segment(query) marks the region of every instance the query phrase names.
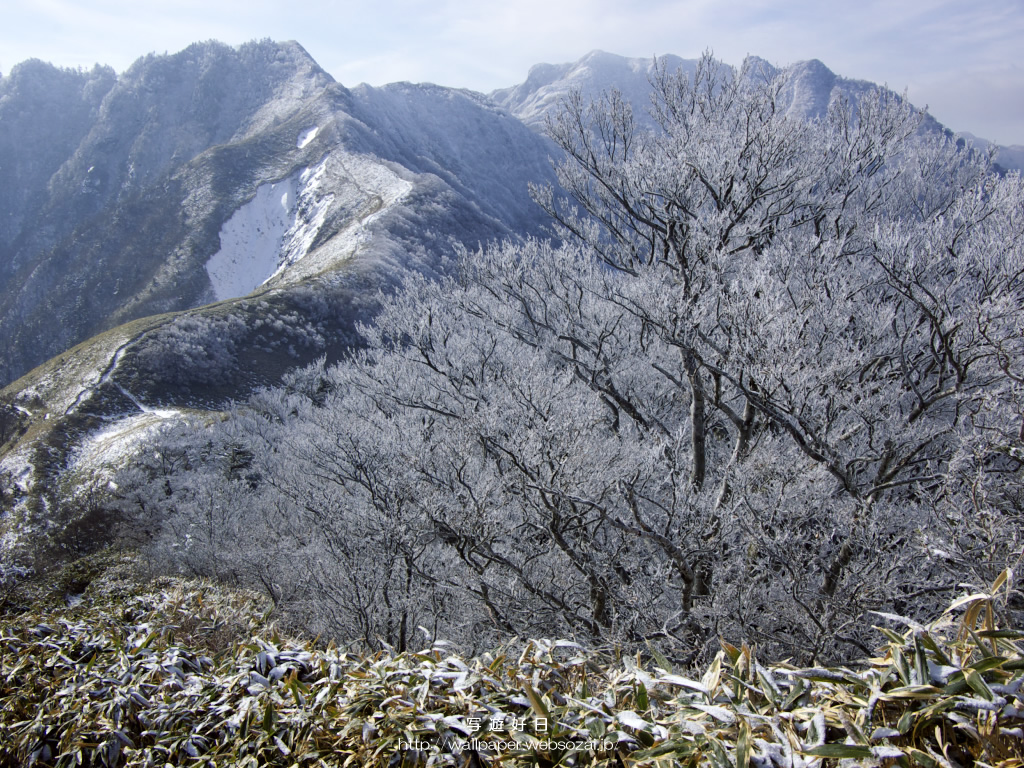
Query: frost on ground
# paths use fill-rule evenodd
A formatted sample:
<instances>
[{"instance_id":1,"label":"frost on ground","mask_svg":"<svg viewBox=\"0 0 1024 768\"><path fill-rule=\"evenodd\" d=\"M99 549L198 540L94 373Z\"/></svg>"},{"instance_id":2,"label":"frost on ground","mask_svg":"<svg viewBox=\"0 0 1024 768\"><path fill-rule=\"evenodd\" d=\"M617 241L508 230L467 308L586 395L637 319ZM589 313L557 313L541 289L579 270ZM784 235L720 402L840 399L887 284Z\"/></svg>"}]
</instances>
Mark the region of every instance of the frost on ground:
<instances>
[{"instance_id":1,"label":"frost on ground","mask_svg":"<svg viewBox=\"0 0 1024 768\"><path fill-rule=\"evenodd\" d=\"M32 491L35 484L35 468L31 460L31 449L26 447L6 454L0 461L0 476L6 476L15 491L15 504L10 508L0 510L0 570L4 567L10 553L18 551L25 541L30 540L34 529L25 522L28 518L25 497Z\"/></svg>"},{"instance_id":2,"label":"frost on ground","mask_svg":"<svg viewBox=\"0 0 1024 768\"><path fill-rule=\"evenodd\" d=\"M45 403L48 411L55 414L65 413L79 404L88 393L103 382L111 369L116 366L118 352L131 340L120 332L113 332L91 340L88 349L83 349L80 354L61 355L32 373L34 380L20 392L19 397L26 402L38 398Z\"/></svg>"},{"instance_id":3,"label":"frost on ground","mask_svg":"<svg viewBox=\"0 0 1024 768\"><path fill-rule=\"evenodd\" d=\"M6 454L0 461L0 474L9 474L12 481L21 493L26 493L30 491L34 483L34 468L29 457L31 452L26 448Z\"/></svg>"},{"instance_id":4,"label":"frost on ground","mask_svg":"<svg viewBox=\"0 0 1024 768\"><path fill-rule=\"evenodd\" d=\"M184 412L173 409L148 409L144 412L118 419L109 426L94 433L75 449L69 461L68 469L73 472L80 472L91 480L108 479L103 470L107 468L115 469L138 450L149 438L169 424L184 417Z\"/></svg>"},{"instance_id":5,"label":"frost on ground","mask_svg":"<svg viewBox=\"0 0 1024 768\"><path fill-rule=\"evenodd\" d=\"M221 248L205 265L217 301L248 295L274 277L288 284L311 276L352 256L369 237L368 225L407 194L413 184L401 178L375 157L335 151L318 164L288 179L259 187L253 199L238 209L223 226L220 233ZM297 268L315 248L317 236L332 217L348 222L332 240L329 253ZM312 140L319 128L312 128L302 133L296 141L300 148Z\"/></svg>"}]
</instances>

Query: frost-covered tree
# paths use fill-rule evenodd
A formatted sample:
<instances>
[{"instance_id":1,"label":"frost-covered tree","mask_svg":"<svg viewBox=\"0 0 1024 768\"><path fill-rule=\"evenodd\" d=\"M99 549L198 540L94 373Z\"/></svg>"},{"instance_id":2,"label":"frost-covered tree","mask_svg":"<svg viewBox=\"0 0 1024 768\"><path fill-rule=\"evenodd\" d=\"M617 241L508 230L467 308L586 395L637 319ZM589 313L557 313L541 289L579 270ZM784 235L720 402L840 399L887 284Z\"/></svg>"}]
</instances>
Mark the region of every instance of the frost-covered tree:
<instances>
[{"instance_id":1,"label":"frost-covered tree","mask_svg":"<svg viewBox=\"0 0 1024 768\"><path fill-rule=\"evenodd\" d=\"M1021 180L991 175L986 157L960 150L944 137L918 137L919 116L889 93L877 92L854 105L837 98L822 121L806 123L780 110L781 79L767 80L755 69L733 73L704 58L693 81L661 71L656 79L654 114L662 130L654 135L637 135L628 107L615 95L590 107L574 99L551 125L551 133L567 154L558 177L583 212L554 200L550 191L538 190L539 199L560 223L613 267L636 275L645 287L629 306L678 350L693 409L693 479L699 485L707 472L705 443L709 413L718 412L735 432L735 459L742 456L752 420L762 419L789 435L799 450L836 480L845 496L868 509L888 489L934 482L950 464L962 427L984 403L1011 402L1018 373L1006 367L1008 345L1020 344ZM851 555L846 541L828 567L823 588L828 592ZM988 333L993 314L1002 318L999 332Z\"/></svg>"},{"instance_id":2,"label":"frost-covered tree","mask_svg":"<svg viewBox=\"0 0 1024 768\"><path fill-rule=\"evenodd\" d=\"M205 436L208 457L185 472L136 484L136 505L164 509L166 547L186 553L194 567L261 585L318 629L371 644L412 644L417 629L481 646L512 635L571 635L591 642L656 643L681 660L713 652L719 636L742 637L806 659L868 651L868 611L926 612L965 582L986 583L1021 556L1024 356L1024 188L1018 176L996 177L985 157L918 131L920 117L894 96L874 93L853 104L838 99L818 122L795 120L780 107L784 83L752 70L734 72L706 58L692 81L661 71L654 81L656 132L638 132L628 106L615 93L593 106L572 98L549 128L566 155L558 176L570 199L535 190L566 236L563 245L532 242L461 254L457 269L438 282L412 276L364 331L367 347L339 366L303 371L282 391L264 393Z\"/></svg>"}]
</instances>

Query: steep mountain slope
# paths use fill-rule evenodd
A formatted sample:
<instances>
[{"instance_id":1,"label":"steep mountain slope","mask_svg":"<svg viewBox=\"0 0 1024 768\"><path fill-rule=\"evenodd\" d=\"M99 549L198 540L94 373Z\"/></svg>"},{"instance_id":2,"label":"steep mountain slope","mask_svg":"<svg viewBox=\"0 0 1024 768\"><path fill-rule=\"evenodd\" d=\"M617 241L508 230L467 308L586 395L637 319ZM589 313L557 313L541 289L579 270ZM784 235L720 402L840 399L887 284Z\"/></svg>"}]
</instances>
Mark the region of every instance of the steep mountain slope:
<instances>
[{"instance_id":1,"label":"steep mountain slope","mask_svg":"<svg viewBox=\"0 0 1024 768\"><path fill-rule=\"evenodd\" d=\"M7 341L0 378L3 384L86 337L135 318L244 295L340 234L341 240L280 283L297 283L351 256L369 221L353 232L353 221L381 215L409 194L408 204L436 195L449 198L444 210L467 209L432 228L471 242L535 229L541 222L526 194L525 179L545 175L548 147L479 96L437 88L407 86L351 92L334 82L298 45L261 42L234 49L215 43L195 45L176 55L142 58L118 79L107 69L84 76L35 63L22 65L0 83L1 152L0 187L9 198L0 241L5 288L0 294L0 333ZM62 134L24 146L39 125L62 124ZM504 171L485 148L504 145ZM71 109L68 121L54 119L63 109ZM525 167L510 160L525 157Z\"/></svg>"},{"instance_id":2,"label":"steep mountain slope","mask_svg":"<svg viewBox=\"0 0 1024 768\"><path fill-rule=\"evenodd\" d=\"M0 382L6 382L67 347L99 331L134 317L198 305L209 293L198 257L214 245L220 221L250 193L252 185L308 158L287 153L282 123L330 96L337 87L297 45L249 44L236 50L214 43L195 45L174 56L142 58L121 77L100 80L109 87L90 117L80 142L66 141L67 154L57 169L38 167L28 183L45 191L11 233L0 257L9 280L0 297L0 333L8 342L0 364ZM19 131L20 114L0 120ZM13 184L4 165L1 187ZM37 81L60 76L36 72ZM17 68L11 79L31 77Z\"/></svg>"},{"instance_id":3,"label":"steep mountain slope","mask_svg":"<svg viewBox=\"0 0 1024 768\"><path fill-rule=\"evenodd\" d=\"M325 355L332 358L355 342L354 326L371 316L380 292L407 270L435 273L459 243L470 249L493 239L541 234L545 219L528 195L527 182L550 179L550 143L477 93L409 84L349 90L331 80L297 44L261 42L234 49L215 43L199 44L173 56L144 58L117 80L105 69L88 78L38 64L45 77L70 80L71 95L80 102L85 86L97 79L108 91L82 109L82 125L62 141L48 162L14 167L38 193L35 211L25 210L0 254L6 275L0 295L0 338L5 339L0 383L52 358L8 387L3 396L19 437L1 448L10 494L44 507L37 494L56 492L61 478L98 436L131 438L188 408L216 408L260 385L275 383L286 370ZM25 64L0 85L9 90L33 74ZM16 145L19 115L34 113L21 107L10 115Z\"/></svg>"},{"instance_id":4,"label":"steep mountain slope","mask_svg":"<svg viewBox=\"0 0 1024 768\"><path fill-rule=\"evenodd\" d=\"M0 78L0 167L4 182L0 187L0 246L5 254L18 233L22 231L27 216L44 204L48 182L82 141L90 129L103 98L117 80L113 69L97 67L89 73L57 69L36 59L17 65L6 77ZM0 259L0 274L7 280L13 266L13 260Z\"/></svg>"},{"instance_id":5,"label":"steep mountain slope","mask_svg":"<svg viewBox=\"0 0 1024 768\"><path fill-rule=\"evenodd\" d=\"M555 149L545 138L537 142L521 124L480 94L430 85L399 83L379 88L360 86L352 91L351 116L359 121L358 142L364 150L424 176L434 176L471 206L457 217L466 223L477 218L485 226L474 234L480 241L540 231L547 223L541 210L531 202L523 204L527 182L551 179L549 157ZM467 230L462 237L469 239L474 235Z\"/></svg>"}]
</instances>

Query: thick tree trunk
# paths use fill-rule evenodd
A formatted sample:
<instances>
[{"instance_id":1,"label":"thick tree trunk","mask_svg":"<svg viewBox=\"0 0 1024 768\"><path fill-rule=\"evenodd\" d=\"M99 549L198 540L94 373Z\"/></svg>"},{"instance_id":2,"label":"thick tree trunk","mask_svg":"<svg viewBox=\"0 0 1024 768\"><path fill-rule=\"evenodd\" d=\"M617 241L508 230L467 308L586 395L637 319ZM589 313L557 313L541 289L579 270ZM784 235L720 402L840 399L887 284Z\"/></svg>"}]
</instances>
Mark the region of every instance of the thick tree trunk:
<instances>
[{"instance_id":1,"label":"thick tree trunk","mask_svg":"<svg viewBox=\"0 0 1024 768\"><path fill-rule=\"evenodd\" d=\"M745 404L740 424L737 427L737 434L736 441L732 458L735 464L743 460L746 456L749 446L755 414L755 410L753 405L749 398L745 398Z\"/></svg>"},{"instance_id":2,"label":"thick tree trunk","mask_svg":"<svg viewBox=\"0 0 1024 768\"><path fill-rule=\"evenodd\" d=\"M688 350L682 350L682 358L683 366L689 382L691 391L691 442L692 458L691 483L694 488L699 489L703 486L706 473L706 435L705 412L705 397L698 364L692 352Z\"/></svg>"}]
</instances>

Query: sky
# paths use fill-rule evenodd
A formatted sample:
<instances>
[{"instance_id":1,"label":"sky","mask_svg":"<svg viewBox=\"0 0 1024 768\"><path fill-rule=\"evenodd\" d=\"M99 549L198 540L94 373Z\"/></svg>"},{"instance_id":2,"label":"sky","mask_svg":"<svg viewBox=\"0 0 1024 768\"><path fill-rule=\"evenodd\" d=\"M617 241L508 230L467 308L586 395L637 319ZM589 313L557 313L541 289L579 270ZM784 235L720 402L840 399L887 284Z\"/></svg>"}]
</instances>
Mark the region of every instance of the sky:
<instances>
[{"instance_id":1,"label":"sky","mask_svg":"<svg viewBox=\"0 0 1024 768\"><path fill-rule=\"evenodd\" d=\"M129 0L0 0L0 73L26 59L35 57L67 68L106 63L120 72L146 53L174 53L194 42L215 39L234 45L260 38L297 41L338 81L349 86L364 82L374 85L397 81L429 82L487 92L524 81L532 64L571 62L596 49L627 56L677 55L692 59L709 49L722 61L738 66L747 54L757 55L779 66L816 57L839 75L881 83L901 92L955 131L965 131L1004 144L1024 144L1024 67L1018 52L1024 39L1024 0L859 0L841 3L826 0L564 0Z\"/></svg>"}]
</instances>

